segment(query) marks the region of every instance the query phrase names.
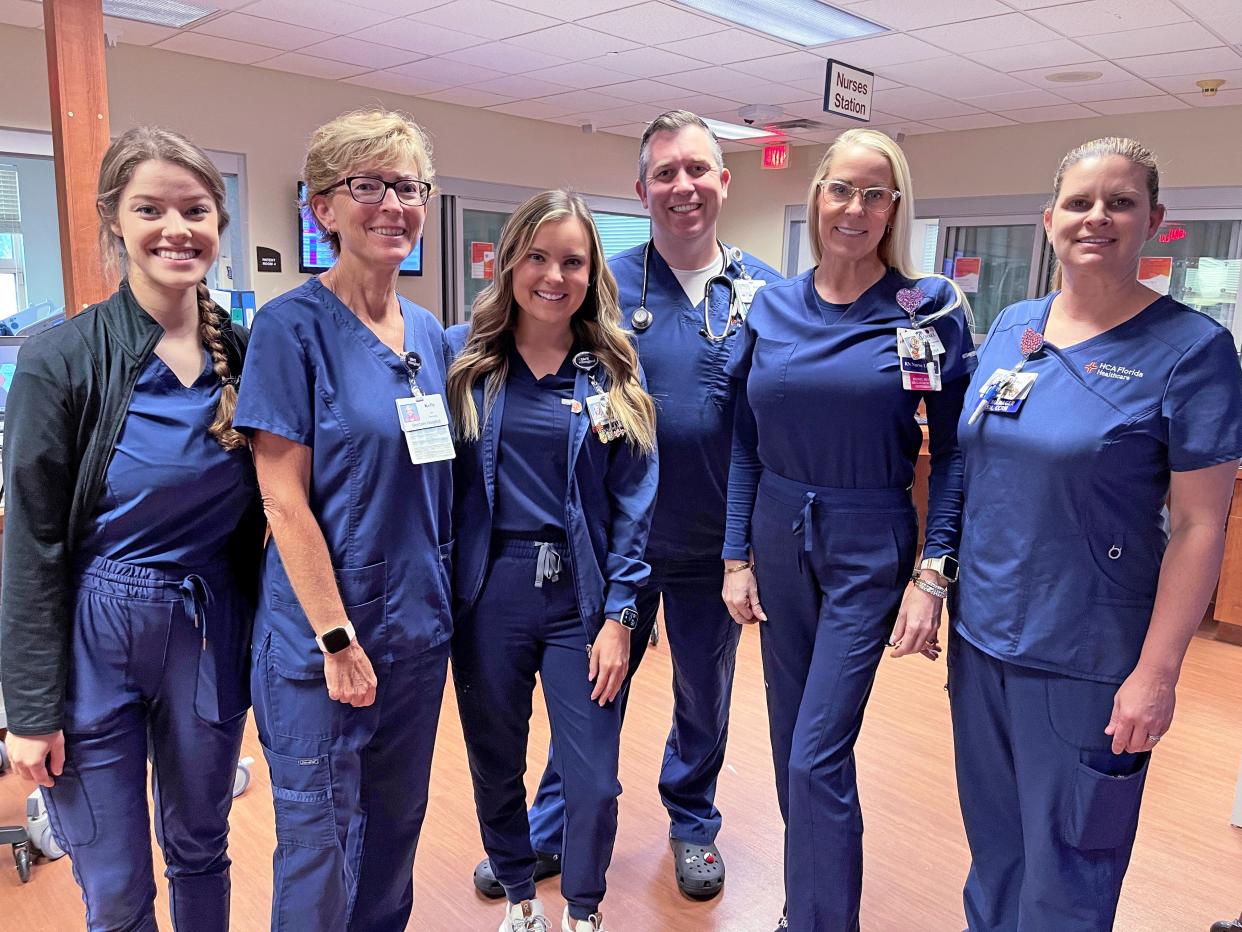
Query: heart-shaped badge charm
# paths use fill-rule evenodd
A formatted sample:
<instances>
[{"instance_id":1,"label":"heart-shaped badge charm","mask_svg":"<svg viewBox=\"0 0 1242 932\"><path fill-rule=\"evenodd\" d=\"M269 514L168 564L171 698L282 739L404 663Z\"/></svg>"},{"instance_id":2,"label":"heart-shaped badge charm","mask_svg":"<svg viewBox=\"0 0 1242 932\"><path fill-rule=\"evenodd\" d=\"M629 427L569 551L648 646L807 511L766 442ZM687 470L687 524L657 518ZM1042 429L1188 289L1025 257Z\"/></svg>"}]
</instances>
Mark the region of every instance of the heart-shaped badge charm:
<instances>
[{"instance_id":1,"label":"heart-shaped badge charm","mask_svg":"<svg viewBox=\"0 0 1242 932\"><path fill-rule=\"evenodd\" d=\"M1023 332L1020 343L1020 351L1024 357L1028 357L1039 351L1042 348L1044 340L1042 333L1029 327Z\"/></svg>"},{"instance_id":2,"label":"heart-shaped badge charm","mask_svg":"<svg viewBox=\"0 0 1242 932\"><path fill-rule=\"evenodd\" d=\"M915 312L927 299L927 295L920 289L916 287L914 288L903 288L897 291L896 296L897 303L906 314L912 316Z\"/></svg>"}]
</instances>

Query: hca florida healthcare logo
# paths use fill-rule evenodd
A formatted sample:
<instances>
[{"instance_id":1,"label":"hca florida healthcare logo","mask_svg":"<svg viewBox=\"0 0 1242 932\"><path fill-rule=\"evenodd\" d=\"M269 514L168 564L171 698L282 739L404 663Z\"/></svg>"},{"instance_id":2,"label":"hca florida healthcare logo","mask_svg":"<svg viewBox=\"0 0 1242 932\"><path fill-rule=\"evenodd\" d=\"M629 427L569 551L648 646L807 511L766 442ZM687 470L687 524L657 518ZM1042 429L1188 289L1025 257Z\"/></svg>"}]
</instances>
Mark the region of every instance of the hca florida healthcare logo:
<instances>
[{"instance_id":1,"label":"hca florida healthcare logo","mask_svg":"<svg viewBox=\"0 0 1242 932\"><path fill-rule=\"evenodd\" d=\"M1098 361L1091 361L1084 366L1084 370L1088 374L1121 381L1127 381L1144 377L1144 373L1140 370Z\"/></svg>"}]
</instances>

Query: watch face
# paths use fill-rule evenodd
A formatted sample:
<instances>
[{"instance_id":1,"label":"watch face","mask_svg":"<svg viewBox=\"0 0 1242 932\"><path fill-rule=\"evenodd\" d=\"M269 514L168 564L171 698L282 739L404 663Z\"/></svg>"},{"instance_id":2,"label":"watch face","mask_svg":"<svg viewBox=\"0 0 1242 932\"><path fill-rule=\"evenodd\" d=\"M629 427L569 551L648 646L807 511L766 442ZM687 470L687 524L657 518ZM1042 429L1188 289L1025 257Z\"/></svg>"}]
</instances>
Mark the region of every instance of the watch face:
<instances>
[{"instance_id":1,"label":"watch face","mask_svg":"<svg viewBox=\"0 0 1242 932\"><path fill-rule=\"evenodd\" d=\"M329 653L334 654L343 650L349 646L350 642L349 636L345 628L338 627L324 633L321 637L325 650Z\"/></svg>"},{"instance_id":2,"label":"watch face","mask_svg":"<svg viewBox=\"0 0 1242 932\"><path fill-rule=\"evenodd\" d=\"M638 621L638 614L635 608L624 608L620 614L619 621L623 627L632 630L636 628Z\"/></svg>"}]
</instances>

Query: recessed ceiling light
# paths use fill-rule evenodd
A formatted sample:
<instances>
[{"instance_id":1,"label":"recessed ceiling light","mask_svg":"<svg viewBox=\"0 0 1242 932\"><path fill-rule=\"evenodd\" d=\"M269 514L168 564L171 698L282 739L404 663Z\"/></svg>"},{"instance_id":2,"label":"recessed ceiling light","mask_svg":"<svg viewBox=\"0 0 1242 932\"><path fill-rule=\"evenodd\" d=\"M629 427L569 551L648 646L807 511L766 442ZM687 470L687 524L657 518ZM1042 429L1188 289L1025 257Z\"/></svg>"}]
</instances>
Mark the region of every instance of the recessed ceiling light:
<instances>
[{"instance_id":1,"label":"recessed ceiling light","mask_svg":"<svg viewBox=\"0 0 1242 932\"><path fill-rule=\"evenodd\" d=\"M1057 83L1082 83L1099 79L1104 75L1101 71L1065 71L1045 75L1045 80Z\"/></svg>"},{"instance_id":2,"label":"recessed ceiling light","mask_svg":"<svg viewBox=\"0 0 1242 932\"><path fill-rule=\"evenodd\" d=\"M858 38L889 31L886 27L836 8L818 0L780 0L779 4L767 0L676 0L680 4L729 21L749 29L804 46L816 46L840 40ZM703 41L710 44L710 36Z\"/></svg>"},{"instance_id":3,"label":"recessed ceiling light","mask_svg":"<svg viewBox=\"0 0 1242 932\"><path fill-rule=\"evenodd\" d=\"M748 140L779 135L771 130L763 127L748 126L709 119L703 120L719 139L732 140Z\"/></svg>"},{"instance_id":4,"label":"recessed ceiling light","mask_svg":"<svg viewBox=\"0 0 1242 932\"><path fill-rule=\"evenodd\" d=\"M103 15L174 28L183 28L219 11L216 7L198 5L170 0L103 0Z\"/></svg>"}]
</instances>

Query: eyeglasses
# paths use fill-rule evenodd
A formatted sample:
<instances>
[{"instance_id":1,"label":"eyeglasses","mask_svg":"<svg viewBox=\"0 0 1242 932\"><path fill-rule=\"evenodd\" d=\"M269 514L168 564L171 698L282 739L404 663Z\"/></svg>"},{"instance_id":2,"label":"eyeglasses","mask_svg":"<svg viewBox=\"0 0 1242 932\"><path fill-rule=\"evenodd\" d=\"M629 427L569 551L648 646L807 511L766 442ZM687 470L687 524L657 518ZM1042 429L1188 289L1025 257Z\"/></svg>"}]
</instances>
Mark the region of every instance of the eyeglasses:
<instances>
[{"instance_id":1,"label":"eyeglasses","mask_svg":"<svg viewBox=\"0 0 1242 932\"><path fill-rule=\"evenodd\" d=\"M389 188L395 192L400 202L409 206L418 206L427 204L433 185L425 181L410 179L400 179L396 181L387 181L375 176L358 175L346 177L340 181L321 190L318 194L325 194L343 185L347 187L352 198L359 203L368 204L377 204L383 201Z\"/></svg>"},{"instance_id":2,"label":"eyeglasses","mask_svg":"<svg viewBox=\"0 0 1242 932\"><path fill-rule=\"evenodd\" d=\"M842 205L850 203L856 195L860 195L862 205L865 210L875 213L887 213L901 196L902 192L881 186L860 188L839 180L825 179L819 183L824 199L831 204Z\"/></svg>"}]
</instances>

